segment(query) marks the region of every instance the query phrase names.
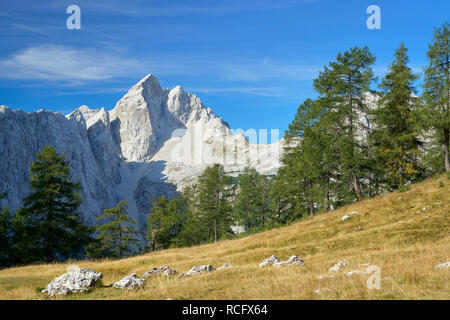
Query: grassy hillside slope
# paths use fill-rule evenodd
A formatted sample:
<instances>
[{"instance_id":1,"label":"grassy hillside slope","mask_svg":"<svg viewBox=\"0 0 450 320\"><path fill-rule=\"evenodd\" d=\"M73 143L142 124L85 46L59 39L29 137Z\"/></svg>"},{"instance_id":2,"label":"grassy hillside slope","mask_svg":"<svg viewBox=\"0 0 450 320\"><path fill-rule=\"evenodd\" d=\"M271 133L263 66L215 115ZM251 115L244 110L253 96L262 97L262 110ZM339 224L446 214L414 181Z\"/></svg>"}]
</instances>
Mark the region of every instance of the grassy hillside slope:
<instances>
[{"instance_id":1,"label":"grassy hillside slope","mask_svg":"<svg viewBox=\"0 0 450 320\"><path fill-rule=\"evenodd\" d=\"M57 299L281 299L450 299L450 269L435 269L435 265L450 261L450 180L443 177L414 185L407 192L386 194L287 226L240 239L220 242L196 247L166 250L121 260L107 260L96 262L85 261L75 263L80 267L88 267L104 274L103 284L108 285L133 272L141 276L147 269L167 264L181 273L188 271L193 265L210 264L217 267L229 262L235 267L187 278L177 277L149 279L145 288L133 291L123 291L113 288L97 288L91 292L63 297ZM54 278L66 272L71 263L10 268L0 271L0 299L50 299L45 295L36 293L36 288L44 287ZM369 290L366 285L367 274L347 276L350 270L364 270L367 262L381 267L381 290ZM273 254L285 261L292 255L297 255L304 259L305 267L258 268L258 264ZM346 259L350 264L330 278L316 279L321 275L327 275L329 268L342 259ZM342 215L357 211L349 221L341 222ZM318 294L313 290L329 288Z\"/></svg>"}]
</instances>

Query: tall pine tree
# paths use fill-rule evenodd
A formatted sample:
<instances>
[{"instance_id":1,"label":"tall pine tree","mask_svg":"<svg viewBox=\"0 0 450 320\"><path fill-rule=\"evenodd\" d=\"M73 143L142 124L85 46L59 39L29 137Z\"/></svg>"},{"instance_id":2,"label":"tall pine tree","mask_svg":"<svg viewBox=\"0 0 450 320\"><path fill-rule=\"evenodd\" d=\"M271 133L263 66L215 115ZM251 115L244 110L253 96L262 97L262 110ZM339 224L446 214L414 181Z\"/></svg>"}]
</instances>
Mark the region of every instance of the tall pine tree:
<instances>
[{"instance_id":1,"label":"tall pine tree","mask_svg":"<svg viewBox=\"0 0 450 320\"><path fill-rule=\"evenodd\" d=\"M423 87L423 97L425 101L422 120L424 124L425 128L434 130L435 135L433 140L442 146L444 162L444 168L448 173L450 170L450 156L449 152L450 138L450 72L449 53L450 31L450 26L449 22L445 22L440 28L436 29L433 38L433 42L429 47L427 54L429 61L429 65L425 70L425 77Z\"/></svg>"},{"instance_id":2,"label":"tall pine tree","mask_svg":"<svg viewBox=\"0 0 450 320\"><path fill-rule=\"evenodd\" d=\"M160 248L168 248L176 244L178 240L176 240L182 229L186 218L186 204L183 197L167 200L164 195L157 199L153 197L152 202L153 205L151 211L148 215L147 222L147 239L151 250L154 251Z\"/></svg>"},{"instance_id":3,"label":"tall pine tree","mask_svg":"<svg viewBox=\"0 0 450 320\"><path fill-rule=\"evenodd\" d=\"M375 58L367 47L361 48L355 47L350 50L338 55L335 62L331 62L319 75L314 81L314 88L320 95L320 100L327 104L327 122L333 131L336 138L336 147L339 151L338 158L340 165L339 170L342 174L344 179L349 183L357 200L361 200L363 195L361 181L364 177L367 164L365 139L361 138L364 119L362 115L368 113L369 109L364 97L365 92L370 91L371 85L375 79L371 66L375 62Z\"/></svg>"},{"instance_id":4,"label":"tall pine tree","mask_svg":"<svg viewBox=\"0 0 450 320\"><path fill-rule=\"evenodd\" d=\"M408 61L407 50L402 42L394 55L395 59L389 67L389 71L382 80L378 88L382 89L380 100L378 102L378 108L374 111L376 127L373 132L376 138L376 144L382 165L385 169L390 186L394 188L401 186L410 181L419 174L419 159L418 161L420 142L417 137L416 126L413 119L413 112L417 104L417 98L413 95L417 92L414 87L414 83L418 78L408 66Z\"/></svg>"},{"instance_id":5,"label":"tall pine tree","mask_svg":"<svg viewBox=\"0 0 450 320\"><path fill-rule=\"evenodd\" d=\"M134 228L136 221L127 214L127 201L123 201L118 203L115 207L103 210L103 214L97 217L97 221L106 220L106 223L97 226L96 228L99 233L97 237L97 241L88 247L88 256L95 258L106 257L121 258L132 253L141 247L138 238L138 233Z\"/></svg>"},{"instance_id":6,"label":"tall pine tree","mask_svg":"<svg viewBox=\"0 0 450 320\"><path fill-rule=\"evenodd\" d=\"M81 203L81 197L78 193L81 187L79 183L72 182L69 164L64 155L59 155L52 146L44 146L41 153L37 153L37 160L33 162L30 168L30 179L32 191L30 195L24 199L24 206L17 211L15 220L21 222L21 239L17 246L23 249L22 254L23 262L36 261L43 261L50 262L58 260L63 260L69 257L81 257L83 248L90 239L91 229L83 225L78 210Z\"/></svg>"},{"instance_id":7,"label":"tall pine tree","mask_svg":"<svg viewBox=\"0 0 450 320\"><path fill-rule=\"evenodd\" d=\"M7 206L4 206L0 214L0 268L4 267L9 266L13 263L13 252L12 248L13 242L12 244L13 238L13 217Z\"/></svg>"},{"instance_id":8,"label":"tall pine tree","mask_svg":"<svg viewBox=\"0 0 450 320\"><path fill-rule=\"evenodd\" d=\"M246 167L239 176L239 189L233 203L233 209L236 222L240 225L244 226L245 230L250 233L258 230L263 227L267 219L268 203L268 195L269 181L267 177L258 173L254 168Z\"/></svg>"}]
</instances>

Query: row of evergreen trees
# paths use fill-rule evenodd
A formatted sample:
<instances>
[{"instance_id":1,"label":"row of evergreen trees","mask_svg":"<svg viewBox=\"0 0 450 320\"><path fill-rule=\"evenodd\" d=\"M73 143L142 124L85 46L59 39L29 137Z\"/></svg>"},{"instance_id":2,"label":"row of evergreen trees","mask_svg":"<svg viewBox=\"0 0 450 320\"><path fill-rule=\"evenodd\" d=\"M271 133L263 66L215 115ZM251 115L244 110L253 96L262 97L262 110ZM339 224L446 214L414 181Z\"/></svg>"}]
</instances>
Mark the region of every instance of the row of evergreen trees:
<instances>
[{"instance_id":1,"label":"row of evergreen trees","mask_svg":"<svg viewBox=\"0 0 450 320\"><path fill-rule=\"evenodd\" d=\"M361 48L356 47L337 56L336 61L329 63L314 81L314 87L319 96L314 100L308 99L300 106L294 119L286 133L287 146L283 164L274 182L272 198L279 216L295 217L305 207L311 215L317 210L324 210L375 195L386 190L403 189L409 184L437 172L450 171L449 159L450 125L449 96L450 88L449 65L449 23L436 30L428 52L429 64L425 71L422 97L418 97L414 83L418 78L408 65L407 49L402 43L394 55L394 60L378 87L380 92L371 89L376 80L371 67L376 60L367 47ZM371 101L365 92L370 92L379 99Z\"/></svg>"},{"instance_id":2,"label":"row of evergreen trees","mask_svg":"<svg viewBox=\"0 0 450 320\"><path fill-rule=\"evenodd\" d=\"M163 248L195 245L234 237L233 225L243 227L246 234L284 224L386 191L406 188L409 184L436 173L450 170L449 154L450 132L449 23L445 22L435 33L428 52L429 64L425 71L422 96L418 98L414 83L418 78L408 65L407 50L403 44L396 50L392 64L379 85L379 93L371 89L376 80L371 67L376 60L368 48L353 48L337 56L336 60L325 67L314 82L314 87L318 94L318 99L308 99L301 104L286 134L286 145L282 160L283 165L273 179L257 173L255 169L248 167L236 179L228 176L221 165L216 164L206 168L195 184L186 188L177 198L169 200L164 196L152 199L152 207L147 218L146 241L139 241L139 234L135 229L135 222L127 213L127 201L121 202L98 217L99 225L91 228L84 225L79 215L80 197L80 183L72 183L68 162L51 147L45 146L30 167L30 180L32 191L14 215L5 206L0 215L0 267L39 261L49 262L88 256L92 258L111 257L118 258L138 252ZM370 100L369 91L379 99ZM7 194L0 194L0 202Z\"/></svg>"},{"instance_id":3,"label":"row of evergreen trees","mask_svg":"<svg viewBox=\"0 0 450 320\"><path fill-rule=\"evenodd\" d=\"M449 159L450 128L449 23L445 22L435 33L428 51L429 64L425 70L422 97L418 97L414 84L419 78L408 65L409 61L406 48L403 42L394 54L394 60L378 86L379 91L371 89L377 80L371 68L376 59L367 47L361 48L356 47L337 55L336 59L323 69L314 81L314 88L318 94L317 100L308 99L301 104L285 136L287 145L282 159L283 165L273 180L259 174L253 169L247 168L239 177L235 186L219 164L209 167L198 180L197 184L184 191L179 198L169 201L165 198L153 199L153 210L149 216L147 228L152 250L174 246L192 245L232 237L232 225L243 226L248 233L288 223L318 212L322 212L387 191L406 188L410 184L433 174L450 170Z\"/></svg>"}]
</instances>

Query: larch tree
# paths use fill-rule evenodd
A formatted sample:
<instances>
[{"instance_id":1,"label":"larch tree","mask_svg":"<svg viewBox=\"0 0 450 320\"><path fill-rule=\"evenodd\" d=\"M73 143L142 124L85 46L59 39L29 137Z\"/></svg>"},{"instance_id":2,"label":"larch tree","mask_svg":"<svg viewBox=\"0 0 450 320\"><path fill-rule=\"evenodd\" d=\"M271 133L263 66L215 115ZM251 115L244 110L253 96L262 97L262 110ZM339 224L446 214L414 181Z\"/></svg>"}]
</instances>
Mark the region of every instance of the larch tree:
<instances>
[{"instance_id":1,"label":"larch tree","mask_svg":"<svg viewBox=\"0 0 450 320\"><path fill-rule=\"evenodd\" d=\"M440 28L435 29L432 43L429 47L427 54L429 60L429 64L425 71L425 75L423 87L424 108L422 117L425 128L430 129L434 131L434 140L442 146L443 154L443 166L447 172L450 172L450 156L449 152L450 138L450 70L449 53L450 31L450 26L449 22L445 22Z\"/></svg>"},{"instance_id":2,"label":"larch tree","mask_svg":"<svg viewBox=\"0 0 450 320\"><path fill-rule=\"evenodd\" d=\"M396 51L394 55L394 60L389 67L389 71L382 80L379 86L381 90L381 97L378 103L378 108L374 111L376 127L373 132L376 137L376 144L382 164L385 170L389 184L394 188L402 187L407 182L413 181L420 171L419 157L420 153L419 149L421 144L418 135L414 121L413 113L416 108L418 99L415 96L416 91L414 87L414 82L419 78L412 71L408 64L407 48L402 43Z\"/></svg>"}]
</instances>

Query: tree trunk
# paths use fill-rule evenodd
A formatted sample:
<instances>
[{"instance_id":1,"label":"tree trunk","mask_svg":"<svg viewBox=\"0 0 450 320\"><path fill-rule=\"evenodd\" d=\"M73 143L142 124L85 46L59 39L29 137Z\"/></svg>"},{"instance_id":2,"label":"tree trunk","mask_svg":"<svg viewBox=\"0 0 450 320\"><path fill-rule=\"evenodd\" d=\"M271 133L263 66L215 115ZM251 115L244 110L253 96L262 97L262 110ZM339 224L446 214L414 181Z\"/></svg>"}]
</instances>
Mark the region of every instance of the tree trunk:
<instances>
[{"instance_id":1,"label":"tree trunk","mask_svg":"<svg viewBox=\"0 0 450 320\"><path fill-rule=\"evenodd\" d=\"M446 129L444 129L444 141L443 146L444 154L445 170L448 172L450 172L450 167L449 150L450 132L450 130Z\"/></svg>"},{"instance_id":2,"label":"tree trunk","mask_svg":"<svg viewBox=\"0 0 450 320\"><path fill-rule=\"evenodd\" d=\"M311 217L315 216L314 215L314 203L311 199L309 202L310 216ZM309 181L309 186L311 194L310 197L312 197L313 184L312 181Z\"/></svg>"},{"instance_id":3,"label":"tree trunk","mask_svg":"<svg viewBox=\"0 0 450 320\"><path fill-rule=\"evenodd\" d=\"M313 217L314 215L314 205L313 201L309 201L310 217Z\"/></svg>"},{"instance_id":4,"label":"tree trunk","mask_svg":"<svg viewBox=\"0 0 450 320\"><path fill-rule=\"evenodd\" d=\"M352 186L354 192L356 196L358 201L361 201L362 199L362 192L359 181L354 173L352 173L350 177L350 179Z\"/></svg>"}]
</instances>

